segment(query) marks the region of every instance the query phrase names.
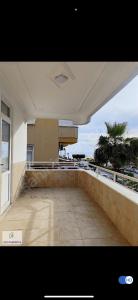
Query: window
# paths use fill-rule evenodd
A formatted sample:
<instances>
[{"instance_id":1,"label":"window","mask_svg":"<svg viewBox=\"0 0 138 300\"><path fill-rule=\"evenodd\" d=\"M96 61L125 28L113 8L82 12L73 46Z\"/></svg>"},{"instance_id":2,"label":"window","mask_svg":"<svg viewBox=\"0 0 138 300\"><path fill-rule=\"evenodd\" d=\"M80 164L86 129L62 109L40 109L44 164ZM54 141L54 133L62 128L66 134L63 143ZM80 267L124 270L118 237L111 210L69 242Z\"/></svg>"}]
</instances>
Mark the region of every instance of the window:
<instances>
[{"instance_id":1,"label":"window","mask_svg":"<svg viewBox=\"0 0 138 300\"><path fill-rule=\"evenodd\" d=\"M5 115L10 118L10 108L6 105L8 104L5 104L2 100L1 103L1 112Z\"/></svg>"},{"instance_id":2,"label":"window","mask_svg":"<svg viewBox=\"0 0 138 300\"><path fill-rule=\"evenodd\" d=\"M4 120L2 120L2 137L1 150L2 154L1 152L2 162L2 171L4 172L9 170L10 151L10 124L8 123Z\"/></svg>"},{"instance_id":3,"label":"window","mask_svg":"<svg viewBox=\"0 0 138 300\"><path fill-rule=\"evenodd\" d=\"M27 161L33 161L34 159L34 145L30 144L28 144L27 147Z\"/></svg>"}]
</instances>

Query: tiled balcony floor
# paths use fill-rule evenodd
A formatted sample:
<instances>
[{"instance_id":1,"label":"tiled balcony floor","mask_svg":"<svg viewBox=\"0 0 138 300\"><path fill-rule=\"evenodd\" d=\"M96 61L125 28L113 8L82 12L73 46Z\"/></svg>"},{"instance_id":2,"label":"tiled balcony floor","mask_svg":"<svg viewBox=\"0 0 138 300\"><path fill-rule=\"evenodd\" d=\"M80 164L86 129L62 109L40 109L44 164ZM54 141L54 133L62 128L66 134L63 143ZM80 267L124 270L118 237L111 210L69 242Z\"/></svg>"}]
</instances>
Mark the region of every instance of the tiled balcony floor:
<instances>
[{"instance_id":1,"label":"tiled balcony floor","mask_svg":"<svg viewBox=\"0 0 138 300\"><path fill-rule=\"evenodd\" d=\"M22 230L23 234L23 245L34 246L90 246L129 246L128 242L126 241L97 204L91 201L85 193L80 188L35 188L26 190L4 216L0 220L0 231L7 230Z\"/></svg>"}]
</instances>

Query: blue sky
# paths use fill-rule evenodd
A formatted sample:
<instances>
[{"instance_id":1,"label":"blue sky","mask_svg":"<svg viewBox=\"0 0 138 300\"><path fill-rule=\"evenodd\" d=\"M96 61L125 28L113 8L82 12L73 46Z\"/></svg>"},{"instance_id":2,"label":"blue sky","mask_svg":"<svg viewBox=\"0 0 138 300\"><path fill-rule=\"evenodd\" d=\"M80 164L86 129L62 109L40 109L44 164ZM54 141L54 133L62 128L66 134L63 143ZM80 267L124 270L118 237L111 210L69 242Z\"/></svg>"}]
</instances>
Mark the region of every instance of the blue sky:
<instances>
[{"instance_id":1,"label":"blue sky","mask_svg":"<svg viewBox=\"0 0 138 300\"><path fill-rule=\"evenodd\" d=\"M82 153L88 156L93 156L98 141L99 135L106 135L106 130L105 121L113 123L114 122L127 122L126 136L130 137L134 136L138 137L138 75L133 80L116 95L98 111L92 116L90 121L88 124L79 126L78 131L78 143L66 147L66 153L69 153L70 158L73 153Z\"/></svg>"}]
</instances>

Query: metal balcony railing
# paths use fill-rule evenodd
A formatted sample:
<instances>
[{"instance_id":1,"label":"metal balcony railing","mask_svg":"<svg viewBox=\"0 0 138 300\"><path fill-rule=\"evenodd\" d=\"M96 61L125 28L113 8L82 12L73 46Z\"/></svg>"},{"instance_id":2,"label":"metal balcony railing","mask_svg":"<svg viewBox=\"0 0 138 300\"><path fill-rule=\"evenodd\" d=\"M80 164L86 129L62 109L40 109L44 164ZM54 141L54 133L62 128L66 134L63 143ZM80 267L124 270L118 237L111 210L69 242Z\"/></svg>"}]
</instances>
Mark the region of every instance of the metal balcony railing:
<instances>
[{"instance_id":1,"label":"metal balcony railing","mask_svg":"<svg viewBox=\"0 0 138 300\"><path fill-rule=\"evenodd\" d=\"M107 169L103 167L98 166L91 163L89 163L90 168L97 173L97 177L99 175L101 175L109 179L114 181L115 182L123 185L129 188L134 190L134 191L138 192L138 178L132 177L118 172Z\"/></svg>"},{"instance_id":2,"label":"metal balcony railing","mask_svg":"<svg viewBox=\"0 0 138 300\"><path fill-rule=\"evenodd\" d=\"M26 164L26 170L35 170L52 169L71 169L69 168L74 169L79 168L78 163L79 162L66 162L68 161L60 162L42 162L38 161L32 162L28 161Z\"/></svg>"}]
</instances>

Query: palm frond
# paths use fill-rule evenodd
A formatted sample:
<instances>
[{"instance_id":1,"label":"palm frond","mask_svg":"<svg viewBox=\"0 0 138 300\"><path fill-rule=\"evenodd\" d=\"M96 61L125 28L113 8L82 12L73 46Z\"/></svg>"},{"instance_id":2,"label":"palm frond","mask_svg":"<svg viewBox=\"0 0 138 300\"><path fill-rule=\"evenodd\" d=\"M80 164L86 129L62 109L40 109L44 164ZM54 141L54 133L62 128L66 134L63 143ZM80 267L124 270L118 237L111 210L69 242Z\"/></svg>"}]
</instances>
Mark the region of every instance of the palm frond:
<instances>
[{"instance_id":1,"label":"palm frond","mask_svg":"<svg viewBox=\"0 0 138 300\"><path fill-rule=\"evenodd\" d=\"M126 122L120 123L116 123L116 122L112 124L108 123L110 122L105 122L106 128L107 126L107 131L108 135L112 138L121 137L124 133L126 129L127 124Z\"/></svg>"}]
</instances>

